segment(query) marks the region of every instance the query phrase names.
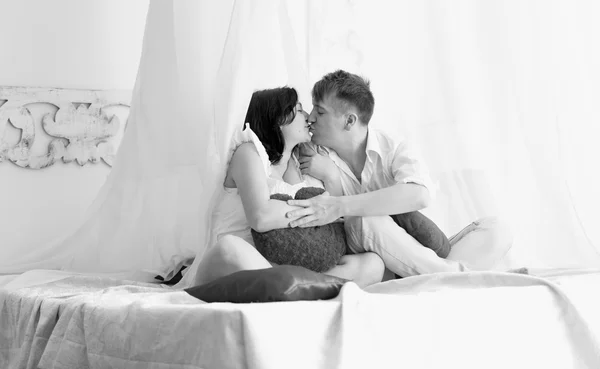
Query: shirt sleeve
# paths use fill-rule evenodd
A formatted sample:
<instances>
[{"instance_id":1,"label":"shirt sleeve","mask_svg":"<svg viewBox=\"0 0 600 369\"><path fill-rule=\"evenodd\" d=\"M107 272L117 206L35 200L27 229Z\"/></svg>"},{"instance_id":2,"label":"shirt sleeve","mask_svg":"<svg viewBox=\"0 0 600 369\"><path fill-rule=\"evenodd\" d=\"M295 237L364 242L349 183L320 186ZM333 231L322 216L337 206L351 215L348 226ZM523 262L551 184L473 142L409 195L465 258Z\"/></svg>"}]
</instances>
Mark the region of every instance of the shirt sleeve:
<instances>
[{"instance_id":1,"label":"shirt sleeve","mask_svg":"<svg viewBox=\"0 0 600 369\"><path fill-rule=\"evenodd\" d=\"M391 169L392 175L396 183L401 183L405 184L412 183L424 186L428 189L432 198L435 196L435 187L429 175L429 172L426 166L419 156L417 152L410 147L406 142L402 142L395 149L391 158Z\"/></svg>"}]
</instances>

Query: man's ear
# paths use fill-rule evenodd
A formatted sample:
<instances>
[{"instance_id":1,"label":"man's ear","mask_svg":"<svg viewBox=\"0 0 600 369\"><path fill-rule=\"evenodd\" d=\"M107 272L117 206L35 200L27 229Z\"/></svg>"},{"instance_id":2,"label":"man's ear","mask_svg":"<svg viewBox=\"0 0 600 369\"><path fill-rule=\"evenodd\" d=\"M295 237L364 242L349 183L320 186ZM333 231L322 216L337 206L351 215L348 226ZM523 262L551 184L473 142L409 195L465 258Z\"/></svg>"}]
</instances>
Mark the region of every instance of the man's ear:
<instances>
[{"instance_id":1,"label":"man's ear","mask_svg":"<svg viewBox=\"0 0 600 369\"><path fill-rule=\"evenodd\" d=\"M345 130L349 130L358 122L358 118L356 114L352 113L350 113L346 115L346 117L344 127Z\"/></svg>"}]
</instances>

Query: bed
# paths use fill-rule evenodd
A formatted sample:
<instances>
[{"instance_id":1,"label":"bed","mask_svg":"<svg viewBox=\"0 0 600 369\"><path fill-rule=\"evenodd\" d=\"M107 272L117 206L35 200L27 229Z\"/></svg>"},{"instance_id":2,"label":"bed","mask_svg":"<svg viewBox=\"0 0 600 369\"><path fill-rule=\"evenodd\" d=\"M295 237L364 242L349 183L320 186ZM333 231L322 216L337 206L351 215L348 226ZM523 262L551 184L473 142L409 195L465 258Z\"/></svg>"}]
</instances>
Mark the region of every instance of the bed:
<instances>
[{"instance_id":1,"label":"bed","mask_svg":"<svg viewBox=\"0 0 600 369\"><path fill-rule=\"evenodd\" d=\"M351 282L344 285L337 298L330 300L243 304L221 303L205 303L180 290L160 285L50 271L31 271L11 280L0 289L0 363L3 368L166 368L355 368L368 367L449 368L600 368L599 336L600 332L599 302L592 292L600 282L600 271L591 270L536 271L537 276L489 272L420 276L384 282L363 290Z\"/></svg>"},{"instance_id":2,"label":"bed","mask_svg":"<svg viewBox=\"0 0 600 369\"><path fill-rule=\"evenodd\" d=\"M0 368L352 368L375 367L440 368L600 368L600 303L594 292L600 284L600 269L534 269L527 275L498 272L478 272L426 275L383 282L362 290L352 282L345 283L337 297L329 300L237 304L204 302L175 287L98 275L52 270L32 270L24 273L0 276ZM34 94L39 102L50 97L66 100L67 117L96 117L97 130L92 140L70 134L79 131L89 135L91 124L75 119L71 128L42 155L28 152L28 111L4 104L5 112L10 106L24 134L12 147L0 140L0 159L30 169L48 168L59 160L95 165L111 164L123 127L95 108L94 101L126 106L126 98L109 98L96 93L12 88L0 91L24 97ZM76 101L84 105L78 110L69 110ZM59 107L63 102L45 101ZM77 124L89 127L78 131ZM49 128L56 120L47 120Z\"/></svg>"}]
</instances>

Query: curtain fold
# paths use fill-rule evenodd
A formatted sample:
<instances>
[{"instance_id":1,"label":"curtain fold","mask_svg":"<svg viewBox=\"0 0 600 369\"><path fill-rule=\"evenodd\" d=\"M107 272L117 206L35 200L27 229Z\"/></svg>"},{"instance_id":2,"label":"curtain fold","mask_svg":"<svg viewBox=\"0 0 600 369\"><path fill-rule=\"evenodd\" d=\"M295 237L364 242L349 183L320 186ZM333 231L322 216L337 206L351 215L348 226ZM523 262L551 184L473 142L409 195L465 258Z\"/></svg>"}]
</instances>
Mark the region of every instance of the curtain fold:
<instances>
[{"instance_id":1,"label":"curtain fold","mask_svg":"<svg viewBox=\"0 0 600 369\"><path fill-rule=\"evenodd\" d=\"M152 0L150 4L139 71L133 93L128 126L111 173L88 212L69 235L37 248L35 252L0 263L0 273L20 272L36 268L53 268L119 275L145 280L159 274L166 278L214 243L210 233L210 213L223 178L233 129L240 128L253 90L288 84L297 88L306 109L310 109L310 87L324 74L340 68L369 77L377 104L371 125L416 144L438 188L433 205L425 211L449 236L480 216L499 215L510 223L516 240L502 267L600 267L600 216L600 175L593 164L600 158L600 147L597 143L600 119L600 3L593 1L536 0L495 2L426 0L421 2L374 0L238 1Z\"/></svg>"},{"instance_id":2,"label":"curtain fold","mask_svg":"<svg viewBox=\"0 0 600 369\"><path fill-rule=\"evenodd\" d=\"M599 6L593 2L534 1L504 2L459 1L454 2L427 1L419 3L397 2L393 11L381 2L359 4L361 14L388 26L386 43L366 43L364 72L372 78L378 106L373 121L384 129L406 135L417 142L440 189L432 208L425 210L449 233L453 233L477 217L498 214L511 223L515 236L515 243L508 263L544 267L599 266L597 222L600 218L593 211L600 203L596 189L599 177L591 168L600 155L599 147L593 143L598 119L600 32L593 19L600 14ZM382 26L370 28L368 20L360 33L371 40L384 32Z\"/></svg>"}]
</instances>

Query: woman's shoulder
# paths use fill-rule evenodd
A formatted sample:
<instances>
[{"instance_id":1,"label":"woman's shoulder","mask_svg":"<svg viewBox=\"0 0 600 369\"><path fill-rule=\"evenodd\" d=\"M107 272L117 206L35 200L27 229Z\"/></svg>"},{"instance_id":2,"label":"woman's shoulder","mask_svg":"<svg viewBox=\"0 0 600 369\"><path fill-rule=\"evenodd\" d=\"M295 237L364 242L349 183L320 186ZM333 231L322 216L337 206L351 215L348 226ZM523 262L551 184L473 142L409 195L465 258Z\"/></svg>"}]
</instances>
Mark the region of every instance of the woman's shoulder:
<instances>
[{"instance_id":1,"label":"woman's shoulder","mask_svg":"<svg viewBox=\"0 0 600 369\"><path fill-rule=\"evenodd\" d=\"M235 147L233 151L233 156L238 155L238 156L243 154L245 155L251 152L258 154L258 151L255 144L252 142L241 142L240 144Z\"/></svg>"},{"instance_id":2,"label":"woman's shoulder","mask_svg":"<svg viewBox=\"0 0 600 369\"><path fill-rule=\"evenodd\" d=\"M259 138L256 135L250 128L248 124L246 124L243 130L236 130L233 137L232 150L228 163L229 166L234 157L238 160L245 161L252 157L247 155L255 155L257 154L261 161L262 166L266 175L270 175L270 163L267 152Z\"/></svg>"}]
</instances>

